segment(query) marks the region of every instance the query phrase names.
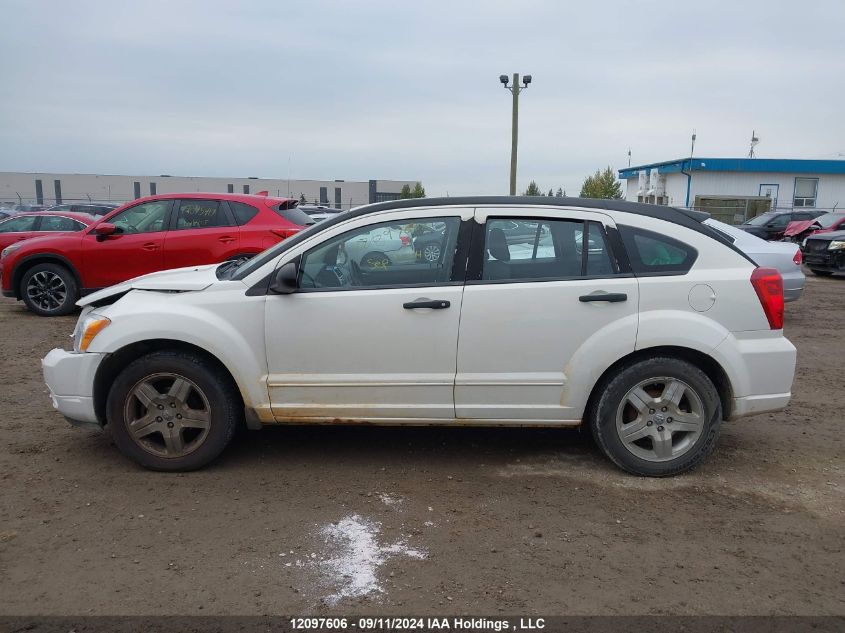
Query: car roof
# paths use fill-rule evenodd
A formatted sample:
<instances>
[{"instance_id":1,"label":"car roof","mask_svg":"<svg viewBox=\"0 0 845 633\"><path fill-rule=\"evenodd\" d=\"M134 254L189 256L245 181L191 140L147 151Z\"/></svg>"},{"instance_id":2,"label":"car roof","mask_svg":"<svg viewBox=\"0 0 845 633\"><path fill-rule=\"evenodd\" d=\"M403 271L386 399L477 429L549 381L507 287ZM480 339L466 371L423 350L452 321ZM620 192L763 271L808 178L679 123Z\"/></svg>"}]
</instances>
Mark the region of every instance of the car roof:
<instances>
[{"instance_id":1,"label":"car roof","mask_svg":"<svg viewBox=\"0 0 845 633\"><path fill-rule=\"evenodd\" d=\"M136 199L126 203L131 204L158 200L179 199L209 199L246 202L255 205L271 205L282 202L294 202L298 205L298 200L293 198L260 195L256 194L221 193L209 192L177 192L171 193L157 194Z\"/></svg>"}]
</instances>

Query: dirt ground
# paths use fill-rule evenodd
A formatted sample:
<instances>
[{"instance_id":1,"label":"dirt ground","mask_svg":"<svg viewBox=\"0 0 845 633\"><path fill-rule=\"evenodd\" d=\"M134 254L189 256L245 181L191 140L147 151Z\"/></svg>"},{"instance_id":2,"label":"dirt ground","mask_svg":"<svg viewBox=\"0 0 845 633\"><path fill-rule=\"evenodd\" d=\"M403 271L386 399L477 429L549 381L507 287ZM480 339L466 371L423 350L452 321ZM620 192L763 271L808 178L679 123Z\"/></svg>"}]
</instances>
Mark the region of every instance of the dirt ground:
<instances>
[{"instance_id":1,"label":"dirt ground","mask_svg":"<svg viewBox=\"0 0 845 633\"><path fill-rule=\"evenodd\" d=\"M104 433L71 428L51 407L41 378L39 360L51 347L68 345L75 318L45 319L29 314L14 300L0 300L0 478L0 615L270 614L845 614L845 429L845 279L809 278L805 298L787 306L786 333L800 351L793 399L787 411L726 424L714 456L695 473L666 480L638 479L616 470L580 432L538 429L279 427L241 435L215 464L200 472L174 475L145 472L122 457Z\"/></svg>"}]
</instances>

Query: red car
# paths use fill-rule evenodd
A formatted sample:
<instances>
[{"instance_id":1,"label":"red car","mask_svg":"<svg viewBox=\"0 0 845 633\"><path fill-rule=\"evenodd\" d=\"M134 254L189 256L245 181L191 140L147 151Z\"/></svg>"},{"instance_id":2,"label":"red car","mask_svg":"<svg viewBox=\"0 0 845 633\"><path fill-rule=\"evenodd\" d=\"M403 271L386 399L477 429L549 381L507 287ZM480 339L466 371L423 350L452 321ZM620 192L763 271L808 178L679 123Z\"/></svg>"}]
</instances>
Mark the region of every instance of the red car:
<instances>
[{"instance_id":1,"label":"red car","mask_svg":"<svg viewBox=\"0 0 845 633\"><path fill-rule=\"evenodd\" d=\"M56 213L48 212L36 212L19 214L0 220L0 251L14 243L34 237L50 234L74 232L83 230L96 220L93 216L86 214L60 212Z\"/></svg>"},{"instance_id":2,"label":"red car","mask_svg":"<svg viewBox=\"0 0 845 633\"><path fill-rule=\"evenodd\" d=\"M23 300L31 311L44 316L64 315L70 313L79 297L95 290L155 271L248 258L315 222L296 208L296 200L255 195L188 193L155 195L132 201L99 219L81 232L34 238L7 246L0 255L0 271L3 295Z\"/></svg>"},{"instance_id":3,"label":"red car","mask_svg":"<svg viewBox=\"0 0 845 633\"><path fill-rule=\"evenodd\" d=\"M827 213L811 220L795 221L789 223L784 233L784 238L790 238L792 241L801 243L803 249L803 242L811 235L818 233L825 233L845 229L845 211Z\"/></svg>"}]
</instances>

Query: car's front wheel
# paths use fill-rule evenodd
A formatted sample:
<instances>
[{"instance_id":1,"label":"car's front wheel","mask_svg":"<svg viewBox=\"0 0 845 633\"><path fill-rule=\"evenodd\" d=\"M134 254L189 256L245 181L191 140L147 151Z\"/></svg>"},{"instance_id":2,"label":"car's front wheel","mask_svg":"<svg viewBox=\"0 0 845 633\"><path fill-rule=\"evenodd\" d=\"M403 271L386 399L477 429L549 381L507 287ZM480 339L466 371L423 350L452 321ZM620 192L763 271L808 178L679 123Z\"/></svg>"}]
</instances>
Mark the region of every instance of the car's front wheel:
<instances>
[{"instance_id":1,"label":"car's front wheel","mask_svg":"<svg viewBox=\"0 0 845 633\"><path fill-rule=\"evenodd\" d=\"M604 384L599 399L592 408L589 421L594 437L605 455L621 468L637 475L659 477L673 475L688 471L699 465L713 451L718 435L722 417L721 404L715 386L705 373L686 361L669 357L658 357L634 362L624 367Z\"/></svg>"},{"instance_id":2,"label":"car's front wheel","mask_svg":"<svg viewBox=\"0 0 845 633\"><path fill-rule=\"evenodd\" d=\"M130 363L116 378L107 399L107 418L115 443L125 455L146 468L163 471L187 471L202 467L218 456L230 441L243 416L240 395L228 374L220 367L199 355L182 351L160 351L148 354Z\"/></svg>"},{"instance_id":3,"label":"car's front wheel","mask_svg":"<svg viewBox=\"0 0 845 633\"><path fill-rule=\"evenodd\" d=\"M41 316L58 316L67 315L75 309L75 303L78 299L78 287L74 274L63 265L51 263L42 263L34 266L25 272L21 280L20 293L25 304L29 310Z\"/></svg>"}]
</instances>

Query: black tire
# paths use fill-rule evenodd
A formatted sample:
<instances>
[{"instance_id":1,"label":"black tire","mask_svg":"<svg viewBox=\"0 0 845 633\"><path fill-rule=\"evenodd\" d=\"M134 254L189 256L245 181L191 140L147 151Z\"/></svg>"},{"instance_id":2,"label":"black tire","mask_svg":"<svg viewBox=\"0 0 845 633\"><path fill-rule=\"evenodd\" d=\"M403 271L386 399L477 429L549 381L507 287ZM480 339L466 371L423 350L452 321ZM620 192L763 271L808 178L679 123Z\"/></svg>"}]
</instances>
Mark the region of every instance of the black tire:
<instances>
[{"instance_id":1,"label":"black tire","mask_svg":"<svg viewBox=\"0 0 845 633\"><path fill-rule=\"evenodd\" d=\"M598 387L597 393L601 394L588 413L588 422L596 442L606 456L615 464L629 473L652 477L665 477L686 472L696 467L707 458L714 448L718 437L722 419L721 403L716 388L706 374L688 362L673 357L657 357L634 362L622 368ZM644 382L654 379L657 383L661 377L680 382L691 391L683 398L696 396L696 406L699 410L700 432L693 442L694 434L682 432L677 435L682 451L677 457L664 456L663 461L655 461L636 455L622 440L617 422L617 415L622 416L629 391ZM672 418L666 424L666 414L650 409L642 415L653 419L646 430L653 435L658 429L671 435L668 446L672 447L676 438L671 426ZM650 438L643 438L644 446L639 452L649 452Z\"/></svg>"},{"instance_id":2,"label":"black tire","mask_svg":"<svg viewBox=\"0 0 845 633\"><path fill-rule=\"evenodd\" d=\"M810 268L811 272L815 275L822 277L825 277L832 276L834 272L822 270Z\"/></svg>"},{"instance_id":3,"label":"black tire","mask_svg":"<svg viewBox=\"0 0 845 633\"><path fill-rule=\"evenodd\" d=\"M20 294L25 305L32 312L41 316L61 316L69 314L75 310L75 304L79 297L78 285L75 277L71 271L63 265L54 263L37 264L26 271L21 279Z\"/></svg>"},{"instance_id":4,"label":"black tire","mask_svg":"<svg viewBox=\"0 0 845 633\"><path fill-rule=\"evenodd\" d=\"M237 427L243 424L243 407L241 397L231 378L221 367L198 355L183 351L157 351L135 360L122 370L113 383L107 398L107 419L114 441L122 453L145 468L160 471L189 471L203 467L216 458L230 442ZM204 435L200 430L194 446L187 454L169 457L151 449L158 442L164 444L164 432L152 431L143 440L136 440L130 431L127 413L131 406L137 406L133 394L134 387L148 380L166 380L170 378L155 378L164 375L175 375L192 383L199 390L190 392L193 398L203 396L207 402L207 426ZM157 427L164 431L163 423L172 427L172 422L162 422L162 418L157 417ZM157 414L150 405L146 413ZM181 443L185 436L184 429L179 434ZM164 415L172 411L165 407Z\"/></svg>"},{"instance_id":5,"label":"black tire","mask_svg":"<svg viewBox=\"0 0 845 633\"><path fill-rule=\"evenodd\" d=\"M385 269L391 267L391 261L389 257L382 252L374 251L365 254L361 259L361 267L367 269L372 270ZM374 262L384 262L379 264Z\"/></svg>"}]
</instances>

